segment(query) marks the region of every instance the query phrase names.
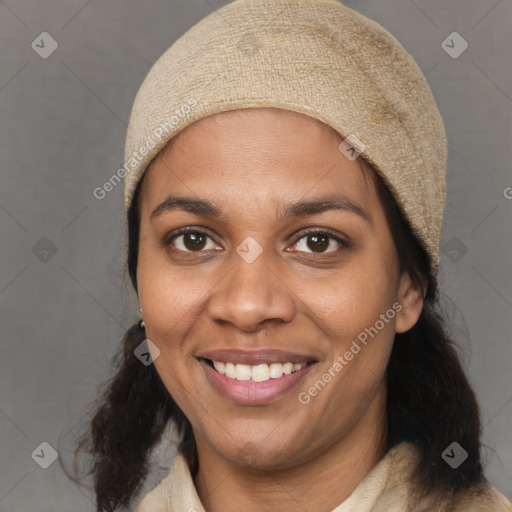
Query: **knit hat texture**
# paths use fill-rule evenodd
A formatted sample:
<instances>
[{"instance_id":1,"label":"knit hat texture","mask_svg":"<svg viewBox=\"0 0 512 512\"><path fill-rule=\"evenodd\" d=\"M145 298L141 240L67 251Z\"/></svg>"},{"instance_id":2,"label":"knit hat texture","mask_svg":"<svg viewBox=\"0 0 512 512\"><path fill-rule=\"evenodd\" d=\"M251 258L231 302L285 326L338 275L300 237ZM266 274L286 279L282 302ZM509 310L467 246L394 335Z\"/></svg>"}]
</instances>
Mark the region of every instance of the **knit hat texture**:
<instances>
[{"instance_id":1,"label":"knit hat texture","mask_svg":"<svg viewBox=\"0 0 512 512\"><path fill-rule=\"evenodd\" d=\"M190 124L212 114L235 109L273 107L302 113L329 125L344 138L339 150L349 159L364 158L374 167L391 191L403 214L430 257L431 269L435 275L439 262L439 247L446 190L446 139L444 125L428 84L419 67L398 41L379 24L334 0L236 0L204 18L182 35L154 64L137 93L129 122L125 150L125 207L129 209L135 188L151 161L173 136Z\"/></svg>"}]
</instances>

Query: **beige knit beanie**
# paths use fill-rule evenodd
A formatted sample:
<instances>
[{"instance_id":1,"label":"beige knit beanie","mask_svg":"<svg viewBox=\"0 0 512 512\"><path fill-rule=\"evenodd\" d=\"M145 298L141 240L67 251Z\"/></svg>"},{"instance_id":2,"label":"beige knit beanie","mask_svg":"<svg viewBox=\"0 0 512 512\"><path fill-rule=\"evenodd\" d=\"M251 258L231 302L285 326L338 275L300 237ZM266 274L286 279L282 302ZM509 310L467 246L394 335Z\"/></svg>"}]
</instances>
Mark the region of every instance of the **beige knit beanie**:
<instances>
[{"instance_id":1,"label":"beige knit beanie","mask_svg":"<svg viewBox=\"0 0 512 512\"><path fill-rule=\"evenodd\" d=\"M443 123L428 85L419 67L395 38L375 22L334 0L236 0L203 19L184 34L162 55L149 72L136 97L128 128L125 152L125 207L129 208L136 186L149 163L173 136L189 124L214 113L241 108L274 107L302 113L326 123L346 139L339 149L349 160L361 156L374 166L389 187L406 218L429 254L433 273L437 272L439 260L439 244L445 198L446 140Z\"/></svg>"}]
</instances>

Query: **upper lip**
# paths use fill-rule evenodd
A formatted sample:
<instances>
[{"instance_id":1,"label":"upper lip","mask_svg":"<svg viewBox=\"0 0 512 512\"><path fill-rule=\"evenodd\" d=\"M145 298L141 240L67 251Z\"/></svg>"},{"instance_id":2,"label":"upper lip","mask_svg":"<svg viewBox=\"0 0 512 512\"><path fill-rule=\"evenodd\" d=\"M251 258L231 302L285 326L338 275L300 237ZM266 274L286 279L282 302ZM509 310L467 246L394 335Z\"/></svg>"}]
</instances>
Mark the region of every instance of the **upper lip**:
<instances>
[{"instance_id":1,"label":"upper lip","mask_svg":"<svg viewBox=\"0 0 512 512\"><path fill-rule=\"evenodd\" d=\"M297 363L305 363L314 361L313 357L303 354L282 351L277 349L263 348L252 350L226 349L221 349L211 350L203 353L198 357L214 361L227 362L235 364L239 364L256 365L265 363L269 364L274 363L284 363L288 362Z\"/></svg>"}]
</instances>

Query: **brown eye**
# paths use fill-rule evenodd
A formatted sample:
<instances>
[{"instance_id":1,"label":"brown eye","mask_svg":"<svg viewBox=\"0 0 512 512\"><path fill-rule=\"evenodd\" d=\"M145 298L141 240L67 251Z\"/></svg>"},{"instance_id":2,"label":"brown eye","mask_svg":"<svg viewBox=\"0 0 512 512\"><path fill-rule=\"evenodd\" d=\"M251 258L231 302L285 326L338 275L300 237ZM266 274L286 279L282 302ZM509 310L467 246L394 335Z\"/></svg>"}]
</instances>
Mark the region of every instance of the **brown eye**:
<instances>
[{"instance_id":1,"label":"brown eye","mask_svg":"<svg viewBox=\"0 0 512 512\"><path fill-rule=\"evenodd\" d=\"M315 251L323 252L329 247L329 243L330 237L322 235L308 235L307 238L308 240L307 245L312 251L317 252Z\"/></svg>"},{"instance_id":2,"label":"brown eye","mask_svg":"<svg viewBox=\"0 0 512 512\"><path fill-rule=\"evenodd\" d=\"M324 254L325 253L334 253L344 248L349 248L349 243L327 231L323 230L324 231L316 231L303 234L300 238L298 238L293 247L298 251L308 253Z\"/></svg>"},{"instance_id":3,"label":"brown eye","mask_svg":"<svg viewBox=\"0 0 512 512\"><path fill-rule=\"evenodd\" d=\"M204 235L196 233L187 233L183 235L183 243L185 247L189 250L194 251L203 249L206 243L206 238Z\"/></svg>"},{"instance_id":4,"label":"brown eye","mask_svg":"<svg viewBox=\"0 0 512 512\"><path fill-rule=\"evenodd\" d=\"M185 252L200 252L206 249L215 249L217 246L213 240L206 233L199 231L186 229L173 235L164 245L170 244L176 249Z\"/></svg>"}]
</instances>

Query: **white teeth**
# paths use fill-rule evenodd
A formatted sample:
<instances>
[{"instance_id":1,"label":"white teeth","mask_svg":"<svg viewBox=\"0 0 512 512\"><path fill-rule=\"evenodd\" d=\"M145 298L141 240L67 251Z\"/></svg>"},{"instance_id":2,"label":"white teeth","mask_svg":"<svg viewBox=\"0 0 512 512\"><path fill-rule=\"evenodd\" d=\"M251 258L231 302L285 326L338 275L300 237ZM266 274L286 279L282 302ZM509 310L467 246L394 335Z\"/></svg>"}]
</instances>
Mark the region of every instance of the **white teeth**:
<instances>
[{"instance_id":1,"label":"white teeth","mask_svg":"<svg viewBox=\"0 0 512 512\"><path fill-rule=\"evenodd\" d=\"M224 374L225 372L225 366L226 366L224 362L216 361L213 362L213 363L216 370L220 373Z\"/></svg>"},{"instance_id":2,"label":"white teeth","mask_svg":"<svg viewBox=\"0 0 512 512\"><path fill-rule=\"evenodd\" d=\"M225 375L230 378L234 379L236 375L236 371L235 366L233 363L226 363L225 366Z\"/></svg>"},{"instance_id":3,"label":"white teeth","mask_svg":"<svg viewBox=\"0 0 512 512\"><path fill-rule=\"evenodd\" d=\"M251 378L252 370L251 372L251 367L250 365L240 364L236 364L235 367L235 378L238 380L250 380Z\"/></svg>"},{"instance_id":4,"label":"white teeth","mask_svg":"<svg viewBox=\"0 0 512 512\"><path fill-rule=\"evenodd\" d=\"M255 382L264 382L269 380L282 377L283 374L287 375L300 370L306 366L306 363L290 363L292 362L251 365L227 363L219 361L213 361L214 368L220 373L231 379L246 381L251 380Z\"/></svg>"},{"instance_id":5,"label":"white teeth","mask_svg":"<svg viewBox=\"0 0 512 512\"><path fill-rule=\"evenodd\" d=\"M294 368L294 364L290 362L288 362L283 365L283 373L287 375L292 373L292 372Z\"/></svg>"},{"instance_id":6,"label":"white teeth","mask_svg":"<svg viewBox=\"0 0 512 512\"><path fill-rule=\"evenodd\" d=\"M270 370L268 365L266 364L261 364L256 366L252 366L252 370L251 379L256 382L262 382L266 381L270 379Z\"/></svg>"},{"instance_id":7,"label":"white teeth","mask_svg":"<svg viewBox=\"0 0 512 512\"><path fill-rule=\"evenodd\" d=\"M272 363L269 368L270 370L270 377L273 378L280 378L283 374L283 365L279 363Z\"/></svg>"}]
</instances>

